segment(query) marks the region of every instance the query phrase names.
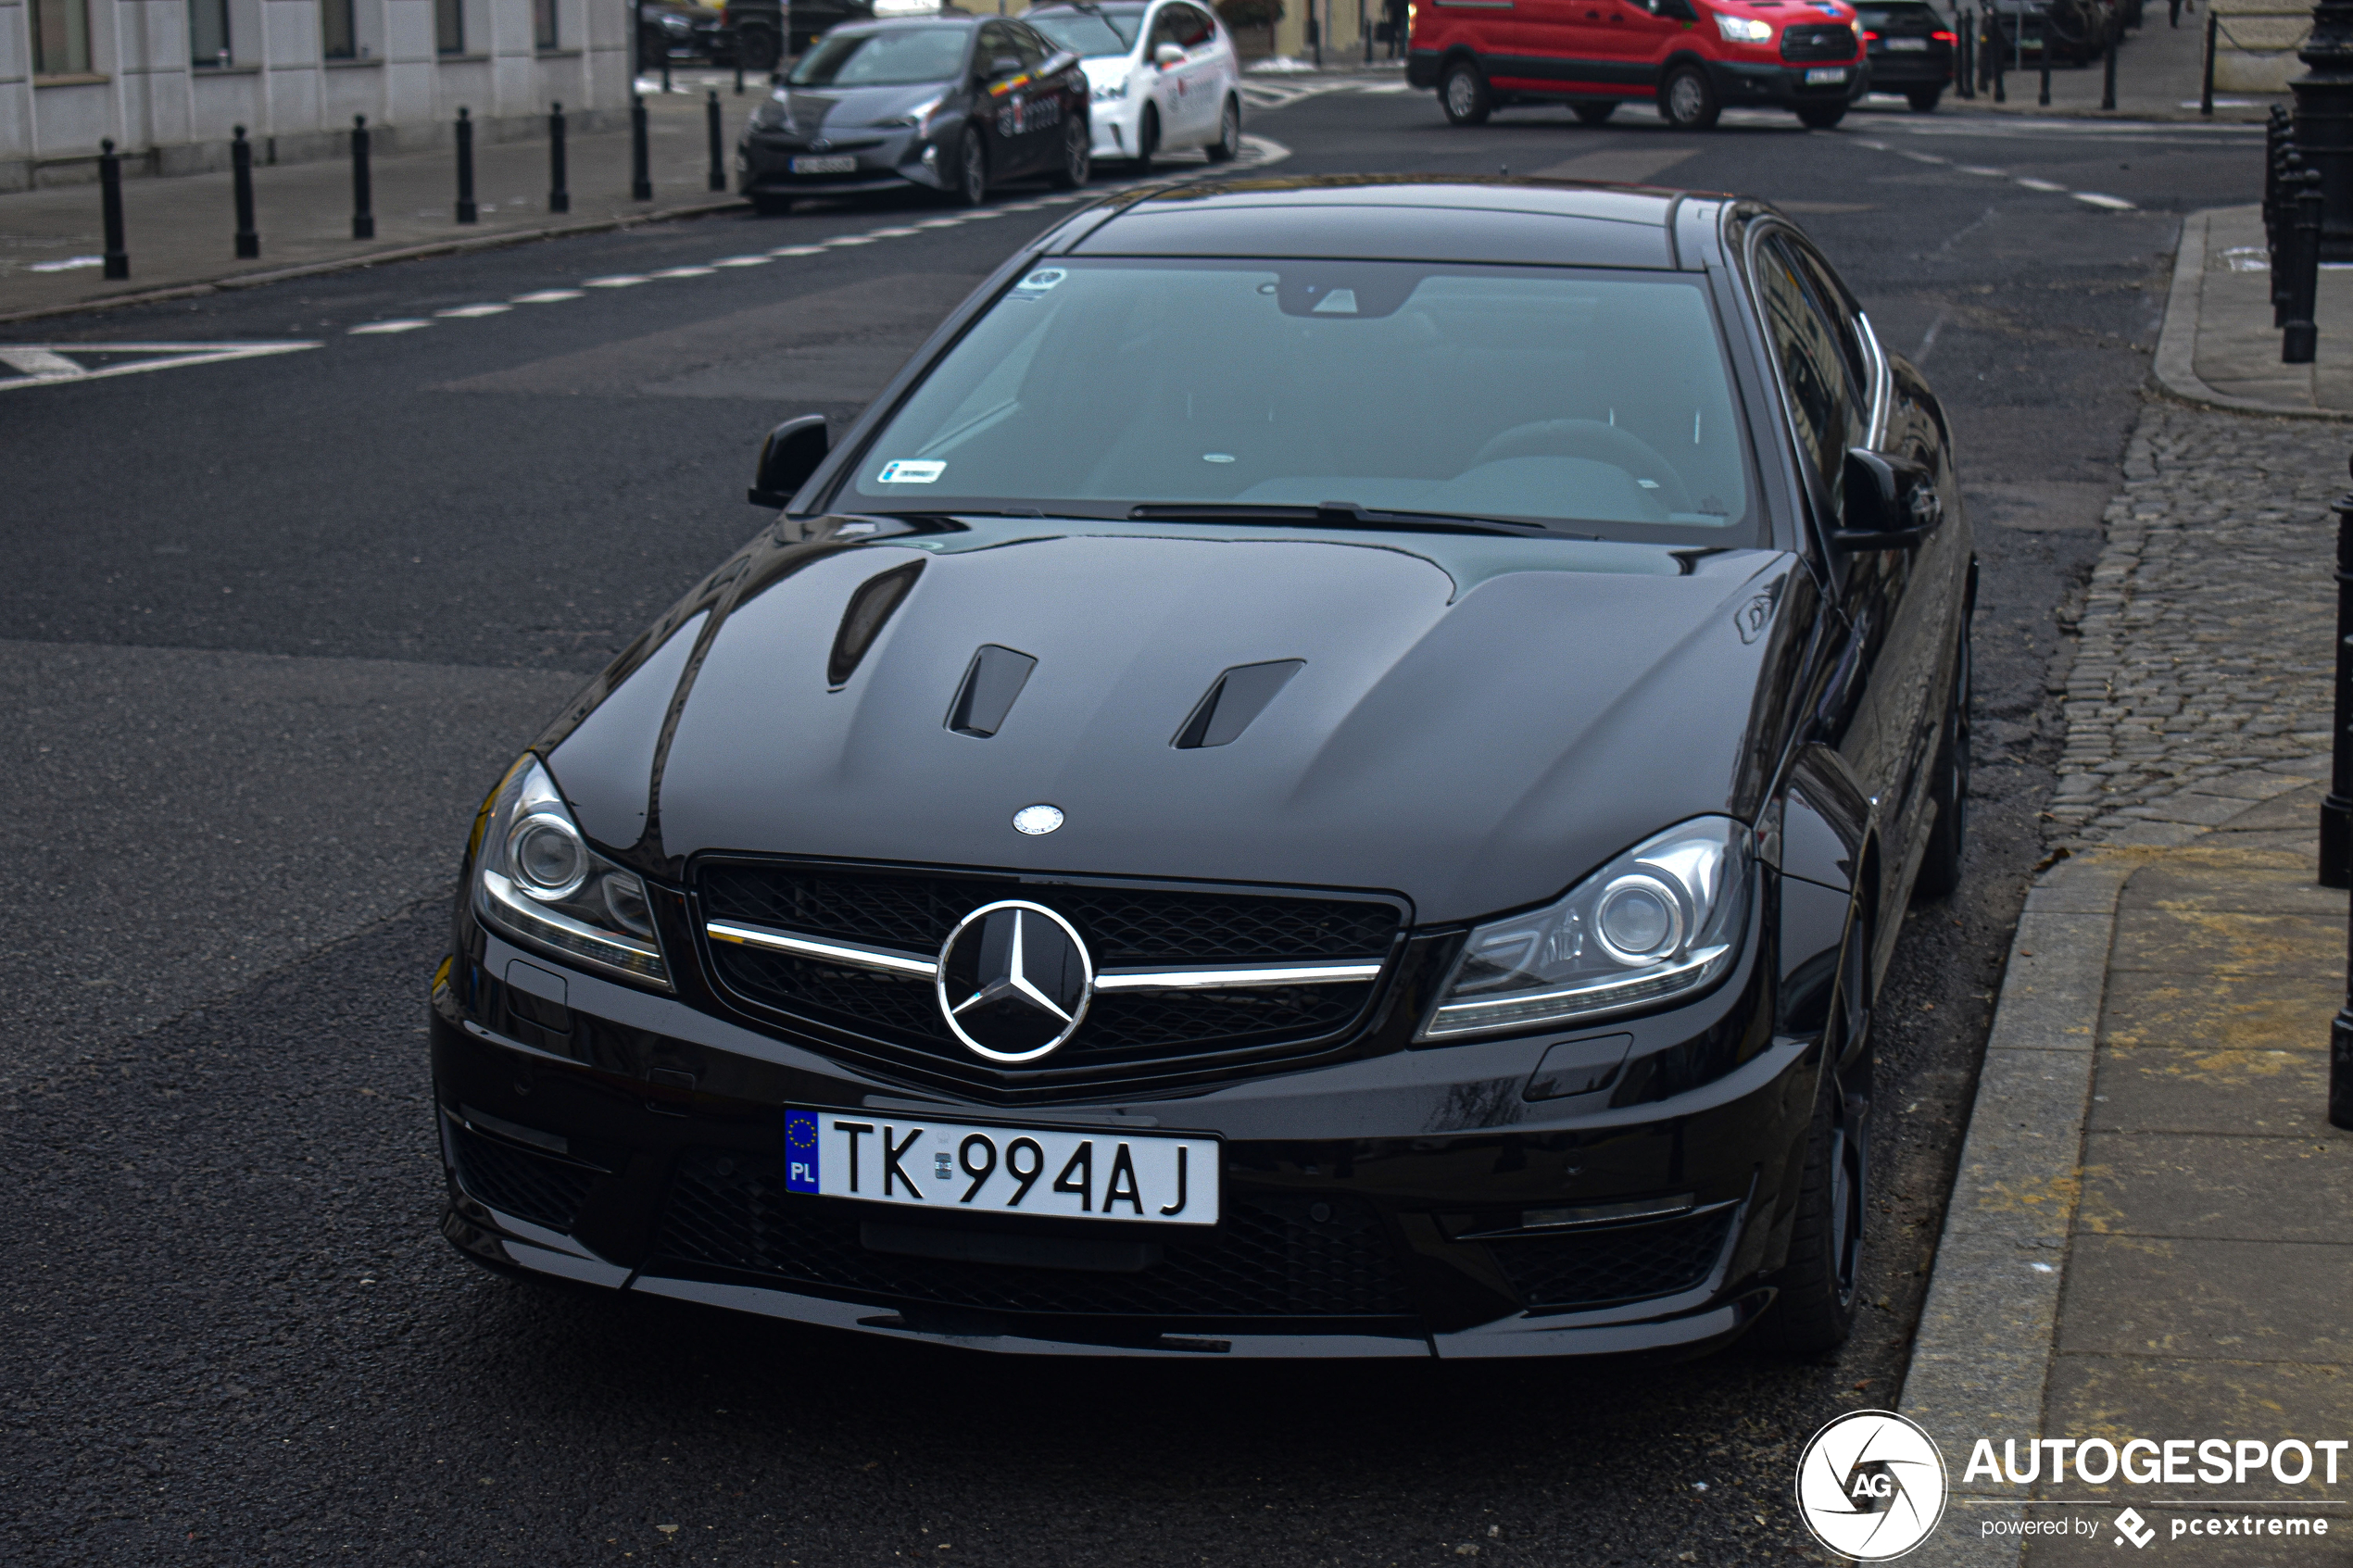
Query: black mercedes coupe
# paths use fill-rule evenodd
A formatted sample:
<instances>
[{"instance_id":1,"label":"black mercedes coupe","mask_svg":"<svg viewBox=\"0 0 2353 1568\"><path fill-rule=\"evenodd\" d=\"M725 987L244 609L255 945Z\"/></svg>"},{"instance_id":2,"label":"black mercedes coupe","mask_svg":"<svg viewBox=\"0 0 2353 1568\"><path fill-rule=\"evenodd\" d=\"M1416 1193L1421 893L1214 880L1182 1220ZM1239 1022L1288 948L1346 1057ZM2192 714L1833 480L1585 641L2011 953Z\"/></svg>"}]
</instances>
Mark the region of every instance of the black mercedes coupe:
<instances>
[{"instance_id":1,"label":"black mercedes coupe","mask_svg":"<svg viewBox=\"0 0 2353 1568\"><path fill-rule=\"evenodd\" d=\"M1962 864L1974 561L1944 413L1802 232L1767 205L1715 194L1504 178L1390 177L1210 182L1134 192L1079 212L1023 250L949 318L837 442L816 415L783 423L761 447L753 495L782 514L653 624L547 728L482 802L430 1019L448 1240L496 1268L880 1334L1000 1350L1119 1355L1497 1357L1706 1349L1747 1332L1812 1353L1849 1333L1874 1134L1872 1001L1910 899L1950 890Z\"/></svg>"}]
</instances>

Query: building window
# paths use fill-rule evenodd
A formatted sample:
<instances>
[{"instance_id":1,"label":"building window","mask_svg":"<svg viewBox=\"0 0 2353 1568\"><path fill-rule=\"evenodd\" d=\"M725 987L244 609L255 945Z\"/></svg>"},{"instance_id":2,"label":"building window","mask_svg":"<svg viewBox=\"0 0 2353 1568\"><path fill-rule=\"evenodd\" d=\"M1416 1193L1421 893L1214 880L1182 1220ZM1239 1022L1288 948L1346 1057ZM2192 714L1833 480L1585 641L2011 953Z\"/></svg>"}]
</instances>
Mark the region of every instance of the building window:
<instances>
[{"instance_id":1,"label":"building window","mask_svg":"<svg viewBox=\"0 0 2353 1568\"><path fill-rule=\"evenodd\" d=\"M357 58L357 51L354 0L321 0L321 16L323 56L330 60Z\"/></svg>"},{"instance_id":2,"label":"building window","mask_svg":"<svg viewBox=\"0 0 2353 1568\"><path fill-rule=\"evenodd\" d=\"M188 0L190 44L195 65L226 67L232 60L228 14L228 0Z\"/></svg>"},{"instance_id":3,"label":"building window","mask_svg":"<svg viewBox=\"0 0 2353 1568\"><path fill-rule=\"evenodd\" d=\"M558 0L534 0L536 48L544 51L557 49L560 45L558 20Z\"/></svg>"},{"instance_id":4,"label":"building window","mask_svg":"<svg viewBox=\"0 0 2353 1568\"><path fill-rule=\"evenodd\" d=\"M31 9L31 37L35 75L65 75L85 73L90 70L87 0L35 0Z\"/></svg>"},{"instance_id":5,"label":"building window","mask_svg":"<svg viewBox=\"0 0 2353 1568\"><path fill-rule=\"evenodd\" d=\"M435 0L436 49L442 55L458 55L463 53L465 47L462 0Z\"/></svg>"}]
</instances>

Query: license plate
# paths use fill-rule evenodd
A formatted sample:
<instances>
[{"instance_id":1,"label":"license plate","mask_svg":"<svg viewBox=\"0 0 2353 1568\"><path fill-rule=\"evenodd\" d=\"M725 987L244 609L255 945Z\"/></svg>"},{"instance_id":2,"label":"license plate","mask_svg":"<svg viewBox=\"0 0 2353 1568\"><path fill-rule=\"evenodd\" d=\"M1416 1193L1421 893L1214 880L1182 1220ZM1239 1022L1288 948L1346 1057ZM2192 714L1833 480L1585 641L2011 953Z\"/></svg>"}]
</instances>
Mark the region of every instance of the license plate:
<instances>
[{"instance_id":1,"label":"license plate","mask_svg":"<svg viewBox=\"0 0 2353 1568\"><path fill-rule=\"evenodd\" d=\"M924 1121L870 1113L787 1109L784 1136L788 1191L941 1211L1013 1212L1065 1218L1202 1225L1216 1223L1219 1205L1219 1147L1214 1139L1134 1135L1099 1129L1016 1128Z\"/></svg>"},{"instance_id":2,"label":"license plate","mask_svg":"<svg viewBox=\"0 0 2353 1568\"><path fill-rule=\"evenodd\" d=\"M859 165L855 155L794 157L790 161L790 171L797 174L836 174L854 172Z\"/></svg>"},{"instance_id":3,"label":"license plate","mask_svg":"<svg viewBox=\"0 0 2353 1568\"><path fill-rule=\"evenodd\" d=\"M1847 78L1847 71L1843 68L1818 68L1807 69L1805 79L1808 84L1843 82Z\"/></svg>"},{"instance_id":4,"label":"license plate","mask_svg":"<svg viewBox=\"0 0 2353 1568\"><path fill-rule=\"evenodd\" d=\"M1922 52L1928 48L1928 40L1917 38L1893 38L1885 41L1885 47L1891 51L1906 52Z\"/></svg>"}]
</instances>

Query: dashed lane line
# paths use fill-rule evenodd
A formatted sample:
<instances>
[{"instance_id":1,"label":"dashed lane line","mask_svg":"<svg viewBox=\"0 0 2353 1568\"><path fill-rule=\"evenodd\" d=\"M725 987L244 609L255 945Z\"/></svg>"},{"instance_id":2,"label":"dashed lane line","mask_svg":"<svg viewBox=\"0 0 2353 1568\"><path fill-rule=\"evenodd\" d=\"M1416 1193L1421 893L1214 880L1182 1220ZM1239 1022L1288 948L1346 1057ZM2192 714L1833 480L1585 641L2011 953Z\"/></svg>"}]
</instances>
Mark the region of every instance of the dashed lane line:
<instances>
[{"instance_id":1,"label":"dashed lane line","mask_svg":"<svg viewBox=\"0 0 2353 1568\"><path fill-rule=\"evenodd\" d=\"M401 319L368 323L349 329L350 335L371 335L401 333L429 327L433 324L432 320L422 319Z\"/></svg>"},{"instance_id":2,"label":"dashed lane line","mask_svg":"<svg viewBox=\"0 0 2353 1568\"><path fill-rule=\"evenodd\" d=\"M505 313L512 308L511 304L484 303L439 310L434 313L437 318L468 320L476 319Z\"/></svg>"},{"instance_id":3,"label":"dashed lane line","mask_svg":"<svg viewBox=\"0 0 2353 1568\"><path fill-rule=\"evenodd\" d=\"M50 385L110 378L161 370L291 353L323 346L321 342L313 340L240 343L191 343L119 342L0 345L0 365L19 373L0 378L0 392L19 386ZM141 357L88 367L76 357L112 359L126 355Z\"/></svg>"},{"instance_id":4,"label":"dashed lane line","mask_svg":"<svg viewBox=\"0 0 2353 1568\"><path fill-rule=\"evenodd\" d=\"M1872 150L1886 152L1915 162L1948 167L1956 172L1977 177L2006 180L2022 188L2039 193L2066 194L2075 200L2108 211L2139 211L2132 201L2102 193L2073 191L2061 184L2038 178L2015 175L2007 169L1986 166L1959 165L1938 156L1894 146L1880 141L1856 137L1853 144Z\"/></svg>"}]
</instances>

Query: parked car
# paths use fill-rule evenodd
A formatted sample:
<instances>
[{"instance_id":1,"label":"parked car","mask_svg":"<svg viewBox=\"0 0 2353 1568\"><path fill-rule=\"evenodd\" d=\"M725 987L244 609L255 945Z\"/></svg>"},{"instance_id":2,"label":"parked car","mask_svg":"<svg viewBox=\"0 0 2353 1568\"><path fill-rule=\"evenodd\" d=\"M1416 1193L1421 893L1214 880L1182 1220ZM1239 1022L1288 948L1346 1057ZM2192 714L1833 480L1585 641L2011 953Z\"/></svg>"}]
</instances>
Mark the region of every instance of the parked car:
<instances>
[{"instance_id":1,"label":"parked car","mask_svg":"<svg viewBox=\"0 0 2353 1568\"><path fill-rule=\"evenodd\" d=\"M965 205L977 205L998 182L1042 175L1066 189L1085 185L1090 174L1089 88L1078 58L1018 20L937 13L919 19L859 23L837 28L802 57L754 114L738 144L739 188L764 215L785 213L797 196L919 187Z\"/></svg>"},{"instance_id":2,"label":"parked car","mask_svg":"<svg viewBox=\"0 0 2353 1568\"><path fill-rule=\"evenodd\" d=\"M1868 54L1870 91L1905 94L1915 111L1932 113L1954 73L1956 36L1947 19L1924 0L1860 0L1857 12Z\"/></svg>"},{"instance_id":3,"label":"parked car","mask_svg":"<svg viewBox=\"0 0 2353 1568\"><path fill-rule=\"evenodd\" d=\"M1209 7L1188 0L1161 0L1156 4L1053 4L1033 8L1023 19L1057 44L1080 55L1091 85L1095 157L1127 160L1139 170L1147 169L1156 152L1201 146L1214 163L1231 160L1240 150L1242 115L1237 52L1228 31Z\"/></svg>"},{"instance_id":4,"label":"parked car","mask_svg":"<svg viewBox=\"0 0 2353 1568\"><path fill-rule=\"evenodd\" d=\"M1496 108L1518 103L1567 103L1586 124L1601 124L1623 100L1655 102L1661 115L1680 130L1711 128L1724 107L1757 105L1789 108L1811 129L1834 127L1867 89L1868 69L1853 8L1845 0L1812 0L1803 5L1776 0L1523 0L1518 5L1442 0L1413 8L1407 78L1416 87L1435 88L1450 122L1482 124Z\"/></svg>"},{"instance_id":5,"label":"parked car","mask_svg":"<svg viewBox=\"0 0 2353 1568\"><path fill-rule=\"evenodd\" d=\"M783 59L804 54L826 31L847 22L935 14L944 8L941 0L727 0L726 14L732 31L737 36L747 70L770 71Z\"/></svg>"},{"instance_id":6,"label":"parked car","mask_svg":"<svg viewBox=\"0 0 2353 1568\"><path fill-rule=\"evenodd\" d=\"M733 60L736 41L722 9L684 0L635 0L640 28L640 46L637 69L657 72L665 61L708 64Z\"/></svg>"},{"instance_id":7,"label":"parked car","mask_svg":"<svg viewBox=\"0 0 2353 1568\"><path fill-rule=\"evenodd\" d=\"M2124 29L2140 25L2142 0L1994 0L1984 8L1992 33L2007 51L2010 69L2022 69L2030 61L2039 63L2045 57L2072 65L2087 65L2100 57L2112 36L2120 40Z\"/></svg>"},{"instance_id":8,"label":"parked car","mask_svg":"<svg viewBox=\"0 0 2353 1568\"><path fill-rule=\"evenodd\" d=\"M1973 556L1944 410L1796 226L1755 201L1523 179L1371 176L1142 187L1029 240L930 336L836 445L822 413L787 420L763 445L752 498L784 512L645 632L495 783L475 819L428 1018L449 1241L493 1268L940 1346L1126 1357L1522 1357L1705 1349L1747 1333L1810 1356L1848 1336L1876 1144L1905 1112L1874 1093L1875 997L1914 895L1950 891L1963 869Z\"/></svg>"}]
</instances>

